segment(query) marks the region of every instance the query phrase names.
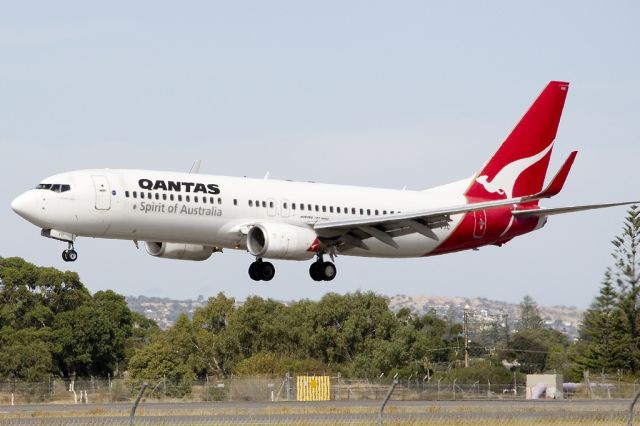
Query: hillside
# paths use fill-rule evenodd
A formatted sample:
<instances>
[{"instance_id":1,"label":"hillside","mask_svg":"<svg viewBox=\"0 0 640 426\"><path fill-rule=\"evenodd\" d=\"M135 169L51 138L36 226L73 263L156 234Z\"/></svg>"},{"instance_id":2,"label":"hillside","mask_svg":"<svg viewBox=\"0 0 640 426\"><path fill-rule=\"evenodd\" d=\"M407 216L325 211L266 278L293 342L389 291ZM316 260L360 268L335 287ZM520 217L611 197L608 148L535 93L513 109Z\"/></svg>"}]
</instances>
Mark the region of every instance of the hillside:
<instances>
[{"instance_id":1,"label":"hillside","mask_svg":"<svg viewBox=\"0 0 640 426\"><path fill-rule=\"evenodd\" d=\"M423 314L432 311L439 317L453 322L462 323L465 304L470 306L470 326L472 330L478 331L493 324L497 321L502 325L507 325L513 330L517 324L519 313L518 304L509 303L481 298L447 297L439 296L415 296L397 295L390 298L389 308L395 312L403 308L408 308L416 314ZM184 314L191 315L195 309L205 305L207 301L202 295L195 300L190 299L184 300L142 296L127 296L126 300L130 308L156 321L161 328L165 329L174 324L179 315ZM583 311L575 307L559 306L538 306L547 327L566 333L571 340L577 337L579 323L582 317Z\"/></svg>"}]
</instances>

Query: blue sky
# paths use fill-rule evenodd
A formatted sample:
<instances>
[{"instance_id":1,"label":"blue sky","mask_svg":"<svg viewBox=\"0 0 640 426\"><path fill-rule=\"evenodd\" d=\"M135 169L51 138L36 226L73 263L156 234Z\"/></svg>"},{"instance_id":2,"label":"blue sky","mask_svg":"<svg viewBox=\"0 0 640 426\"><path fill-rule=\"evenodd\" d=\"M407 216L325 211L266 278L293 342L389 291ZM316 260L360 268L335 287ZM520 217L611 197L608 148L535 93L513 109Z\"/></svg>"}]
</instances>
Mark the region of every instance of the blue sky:
<instances>
[{"instance_id":1,"label":"blue sky","mask_svg":"<svg viewBox=\"0 0 640 426\"><path fill-rule=\"evenodd\" d=\"M572 82L550 167L557 168L572 149L580 151L564 192L544 206L640 199L635 183L640 129L640 35L636 23L640 8L636 2L395 2L109 2L101 4L62 1L38 3L10 2L0 6L0 195L0 256L18 255L38 264L77 270L92 292L109 287L120 293L189 298L223 292L241 299L250 293L280 299L317 298L328 291L372 290L386 294L480 296L516 302L528 293L541 303L587 306L597 292L604 269L610 264L611 239L621 229L624 208L554 217L542 231L518 239L505 246L433 258L406 260L338 259L338 277L332 283L318 284L308 279L307 263L276 261L277 277L270 283L255 284L246 276L251 257L242 251L217 254L204 264L155 259L126 241L79 240L79 261L71 265L61 261L62 244L39 237L39 231L9 210L10 199L49 175L68 170L98 167L188 170L195 159L203 159L202 173L262 176L268 171L276 178L399 188L421 189L472 175L490 156L549 79Z\"/></svg>"}]
</instances>

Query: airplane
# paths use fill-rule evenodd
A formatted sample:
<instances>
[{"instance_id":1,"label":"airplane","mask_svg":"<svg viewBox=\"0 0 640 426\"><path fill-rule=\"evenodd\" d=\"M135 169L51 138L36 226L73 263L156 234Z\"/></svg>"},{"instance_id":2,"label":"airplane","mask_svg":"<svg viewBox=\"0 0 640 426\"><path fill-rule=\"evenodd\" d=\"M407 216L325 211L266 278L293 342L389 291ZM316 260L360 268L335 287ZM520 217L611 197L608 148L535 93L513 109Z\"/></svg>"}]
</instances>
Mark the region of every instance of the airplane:
<instances>
[{"instance_id":1,"label":"airplane","mask_svg":"<svg viewBox=\"0 0 640 426\"><path fill-rule=\"evenodd\" d=\"M490 245L501 246L516 237L540 229L552 215L638 203L633 201L554 208L540 208L539 201L557 195L562 189L577 154L573 150L551 181L543 187L558 127L569 86L568 82L550 81L492 157L471 177L430 189L413 191L277 180L199 174L200 162L196 162L189 173L142 170L118 170L102 169L73 171L52 176L12 200L11 207L16 213L42 230L40 235L68 243L62 254L63 261L75 262L78 256L74 246L77 237L87 237L132 240L136 246L142 240L149 255L162 258L201 261L224 249L247 250L255 259L249 266L249 277L255 281L269 281L275 276L275 267L267 260L276 259L301 261L315 259L310 265L309 274L314 281L332 281L338 273L334 263L337 255L391 258L405 258L440 255Z\"/></svg>"}]
</instances>

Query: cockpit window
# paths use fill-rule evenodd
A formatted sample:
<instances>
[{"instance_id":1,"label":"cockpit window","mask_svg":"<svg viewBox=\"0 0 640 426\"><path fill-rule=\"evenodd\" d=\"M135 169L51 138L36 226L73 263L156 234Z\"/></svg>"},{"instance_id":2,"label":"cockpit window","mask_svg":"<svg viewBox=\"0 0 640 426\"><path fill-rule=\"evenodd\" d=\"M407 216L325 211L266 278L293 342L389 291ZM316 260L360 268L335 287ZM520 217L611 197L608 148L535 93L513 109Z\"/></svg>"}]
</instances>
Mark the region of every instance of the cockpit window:
<instances>
[{"instance_id":1,"label":"cockpit window","mask_svg":"<svg viewBox=\"0 0 640 426\"><path fill-rule=\"evenodd\" d=\"M68 191L70 191L71 187L70 185L66 184L50 184L42 183L38 185L37 185L35 189L41 189L50 190L54 192L60 193Z\"/></svg>"}]
</instances>

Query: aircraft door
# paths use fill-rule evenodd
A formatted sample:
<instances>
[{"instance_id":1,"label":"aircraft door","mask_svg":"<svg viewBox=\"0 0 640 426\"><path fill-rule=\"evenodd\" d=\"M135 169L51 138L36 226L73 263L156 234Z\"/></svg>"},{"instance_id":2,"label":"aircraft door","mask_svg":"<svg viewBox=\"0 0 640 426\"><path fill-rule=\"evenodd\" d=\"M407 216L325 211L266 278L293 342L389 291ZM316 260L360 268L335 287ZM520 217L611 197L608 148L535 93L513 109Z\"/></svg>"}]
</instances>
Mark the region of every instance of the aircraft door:
<instances>
[{"instance_id":1,"label":"aircraft door","mask_svg":"<svg viewBox=\"0 0 640 426\"><path fill-rule=\"evenodd\" d=\"M92 178L95 190L95 208L98 210L109 210L111 206L111 193L110 186L108 180L105 176L98 175L94 175Z\"/></svg>"},{"instance_id":2,"label":"aircraft door","mask_svg":"<svg viewBox=\"0 0 640 426\"><path fill-rule=\"evenodd\" d=\"M486 210L480 210L478 211L474 211L474 222L475 220L473 237L477 239L483 238L486 232L487 226Z\"/></svg>"}]
</instances>

